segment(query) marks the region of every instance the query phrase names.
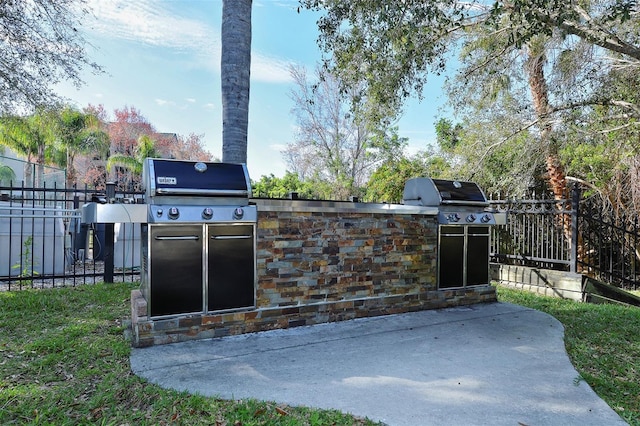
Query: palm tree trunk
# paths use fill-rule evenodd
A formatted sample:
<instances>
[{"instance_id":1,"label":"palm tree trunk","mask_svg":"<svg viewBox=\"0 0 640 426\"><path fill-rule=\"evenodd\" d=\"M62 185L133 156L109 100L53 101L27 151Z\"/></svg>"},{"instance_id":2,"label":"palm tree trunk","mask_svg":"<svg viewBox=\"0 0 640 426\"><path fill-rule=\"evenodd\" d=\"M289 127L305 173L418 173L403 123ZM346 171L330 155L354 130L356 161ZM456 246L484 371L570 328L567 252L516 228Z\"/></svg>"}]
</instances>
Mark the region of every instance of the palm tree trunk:
<instances>
[{"instance_id":1,"label":"palm tree trunk","mask_svg":"<svg viewBox=\"0 0 640 426\"><path fill-rule=\"evenodd\" d=\"M528 60L528 80L535 112L540 126L540 142L546 153L546 165L548 184L556 201L567 200L568 196L565 171L558 154L558 147L551 138L552 128L549 115L551 111L548 96L548 89L544 73L544 65L546 60L544 52L532 55L530 51L530 56ZM566 242L571 242L573 233L571 215L567 214L558 215ZM578 245L577 249L578 259L583 258L583 250L581 238L578 233ZM567 205L558 204L558 209L562 211L567 210Z\"/></svg>"},{"instance_id":2,"label":"palm tree trunk","mask_svg":"<svg viewBox=\"0 0 640 426\"><path fill-rule=\"evenodd\" d=\"M44 175L45 153L45 147L43 143L38 144L37 161L37 187L43 187L44 179Z\"/></svg>"},{"instance_id":3,"label":"palm tree trunk","mask_svg":"<svg viewBox=\"0 0 640 426\"><path fill-rule=\"evenodd\" d=\"M223 162L242 163L247 163L247 141L251 50L251 18L252 0L223 0L223 7L221 37L222 52L221 57L221 86L223 117L223 138L222 156Z\"/></svg>"},{"instance_id":4,"label":"palm tree trunk","mask_svg":"<svg viewBox=\"0 0 640 426\"><path fill-rule=\"evenodd\" d=\"M69 147L67 147L67 157L66 164L67 168L66 177L66 188L72 188L76 180L76 172L74 163L74 159L75 155L74 155Z\"/></svg>"},{"instance_id":5,"label":"palm tree trunk","mask_svg":"<svg viewBox=\"0 0 640 426\"><path fill-rule=\"evenodd\" d=\"M546 61L546 57L543 53L537 54L530 54L528 65L528 78L529 86L532 96L533 104L537 119L540 124L540 140L541 146L546 150L546 165L549 182L549 186L554 195L555 199L562 199L566 197L566 183L564 171L558 156L557 147L551 139L552 127L549 118L551 110L548 98L548 90L544 73L544 65Z\"/></svg>"}]
</instances>

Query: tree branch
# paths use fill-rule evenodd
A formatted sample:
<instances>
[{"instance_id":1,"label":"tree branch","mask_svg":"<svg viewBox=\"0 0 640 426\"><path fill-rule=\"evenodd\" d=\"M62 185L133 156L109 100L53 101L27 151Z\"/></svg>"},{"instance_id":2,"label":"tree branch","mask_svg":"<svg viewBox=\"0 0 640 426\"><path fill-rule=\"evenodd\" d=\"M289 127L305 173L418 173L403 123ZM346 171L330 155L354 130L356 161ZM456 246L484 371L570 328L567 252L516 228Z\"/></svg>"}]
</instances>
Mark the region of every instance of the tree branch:
<instances>
[{"instance_id":1,"label":"tree branch","mask_svg":"<svg viewBox=\"0 0 640 426\"><path fill-rule=\"evenodd\" d=\"M560 28L568 33L579 37L596 45L615 52L640 60L640 48L629 43L621 39L614 34L596 24L590 16L579 6L575 5L574 10L585 20L587 25L582 24L578 22L567 20L560 20L557 13L549 15L542 13L537 13L537 18L548 26ZM589 27L590 22L595 27Z\"/></svg>"}]
</instances>

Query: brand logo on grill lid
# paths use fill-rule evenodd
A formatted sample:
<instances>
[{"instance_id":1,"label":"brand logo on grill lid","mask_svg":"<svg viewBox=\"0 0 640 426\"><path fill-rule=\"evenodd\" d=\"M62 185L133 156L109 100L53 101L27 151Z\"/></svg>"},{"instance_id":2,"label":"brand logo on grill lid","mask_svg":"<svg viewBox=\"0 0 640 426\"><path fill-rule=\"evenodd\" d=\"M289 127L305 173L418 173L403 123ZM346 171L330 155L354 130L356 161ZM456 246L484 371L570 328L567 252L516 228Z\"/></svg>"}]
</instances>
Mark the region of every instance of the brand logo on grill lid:
<instances>
[{"instance_id":1,"label":"brand logo on grill lid","mask_svg":"<svg viewBox=\"0 0 640 426\"><path fill-rule=\"evenodd\" d=\"M172 177L158 176L157 178L157 182L158 184L173 185L177 185L177 179L176 177Z\"/></svg>"}]
</instances>

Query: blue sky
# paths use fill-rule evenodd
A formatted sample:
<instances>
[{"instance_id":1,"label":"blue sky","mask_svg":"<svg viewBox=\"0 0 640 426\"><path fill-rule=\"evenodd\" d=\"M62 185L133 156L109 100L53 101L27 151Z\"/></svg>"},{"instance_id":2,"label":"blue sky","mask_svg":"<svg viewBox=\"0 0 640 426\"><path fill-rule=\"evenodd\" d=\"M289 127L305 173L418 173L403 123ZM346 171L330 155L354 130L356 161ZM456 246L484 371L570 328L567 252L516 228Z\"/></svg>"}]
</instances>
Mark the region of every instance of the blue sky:
<instances>
[{"instance_id":1,"label":"blue sky","mask_svg":"<svg viewBox=\"0 0 640 426\"><path fill-rule=\"evenodd\" d=\"M220 33L222 0L88 0L96 18L85 23L86 36L91 45L88 49L88 55L105 69L103 75L83 74L84 85L78 90L64 83L58 90L79 107L102 104L109 113L126 106L135 107L161 132L171 132L186 136L191 133L204 134L205 147L217 158L221 158L222 119L220 87ZM295 123L290 112L293 106L289 94L294 87L288 72L289 63L299 64L312 71L322 56L315 42L318 34L316 23L318 15L305 10L297 11L298 0L254 0L252 15L252 60L247 163L251 178L257 180L263 175L283 176L287 168L280 151L294 139ZM434 79L428 87L423 102L409 101L403 118L398 122L400 135L409 138L411 154L434 140L434 118L444 101L440 93L441 79Z\"/></svg>"}]
</instances>

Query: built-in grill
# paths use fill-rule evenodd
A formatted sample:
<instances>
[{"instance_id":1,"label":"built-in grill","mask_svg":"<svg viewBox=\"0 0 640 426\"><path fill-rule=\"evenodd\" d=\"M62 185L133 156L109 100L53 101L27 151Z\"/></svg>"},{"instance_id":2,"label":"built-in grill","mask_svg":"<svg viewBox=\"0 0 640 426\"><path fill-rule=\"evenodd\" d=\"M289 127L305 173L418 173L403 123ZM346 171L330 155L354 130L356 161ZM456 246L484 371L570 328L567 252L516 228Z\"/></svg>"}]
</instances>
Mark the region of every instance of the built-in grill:
<instances>
[{"instance_id":1,"label":"built-in grill","mask_svg":"<svg viewBox=\"0 0 640 426\"><path fill-rule=\"evenodd\" d=\"M403 196L403 204L410 205L437 207L439 227L438 238L438 288L456 288L489 284L489 258L490 226L502 221L495 214L488 210L489 204L483 192L475 182L454 181L421 177L408 180L405 185Z\"/></svg>"},{"instance_id":2,"label":"built-in grill","mask_svg":"<svg viewBox=\"0 0 640 426\"><path fill-rule=\"evenodd\" d=\"M246 166L242 164L216 163L159 159L145 159L143 170L147 207L147 222L142 224L142 256L141 287L147 302L149 316L154 318L185 314L243 309L255 307L256 265L255 253L257 212L255 205L250 205L251 188Z\"/></svg>"}]
</instances>

